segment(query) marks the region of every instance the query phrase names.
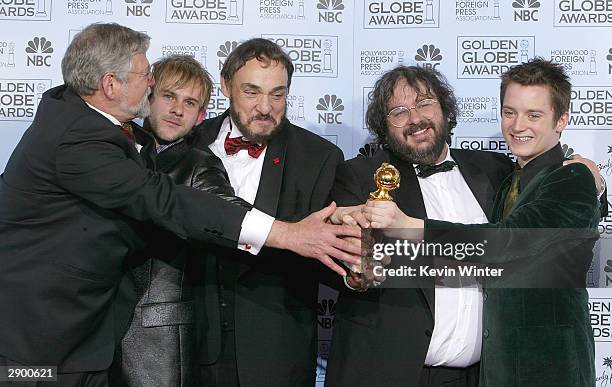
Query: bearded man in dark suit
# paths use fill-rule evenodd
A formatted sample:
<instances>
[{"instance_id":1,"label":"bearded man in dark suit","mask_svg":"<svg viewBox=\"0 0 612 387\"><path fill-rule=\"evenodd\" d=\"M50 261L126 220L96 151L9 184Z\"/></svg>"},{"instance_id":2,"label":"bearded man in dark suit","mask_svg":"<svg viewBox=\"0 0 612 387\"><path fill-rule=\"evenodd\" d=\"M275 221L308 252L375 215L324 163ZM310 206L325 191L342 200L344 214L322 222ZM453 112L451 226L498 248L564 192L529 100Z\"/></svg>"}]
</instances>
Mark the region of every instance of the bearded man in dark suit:
<instances>
[{"instance_id":1,"label":"bearded man in dark suit","mask_svg":"<svg viewBox=\"0 0 612 387\"><path fill-rule=\"evenodd\" d=\"M248 254L223 248L207 248L209 255L205 262L202 299L196 306L204 309L205 319L200 320L202 336L200 361L203 385L220 386L313 386L315 376L317 339L316 335L317 267L296 255L264 248L256 261L248 260ZM286 117L286 100L294 67L288 55L277 44L265 39L250 39L238 46L225 61L221 74L221 89L230 100L230 109L219 117L207 120L194 130L200 138L199 146L207 147L222 160L236 195L270 215L287 220L298 219L325 206L334 179L336 167L344 158L340 149L326 140L289 122Z\"/></svg>"},{"instance_id":2,"label":"bearded man in dark suit","mask_svg":"<svg viewBox=\"0 0 612 387\"><path fill-rule=\"evenodd\" d=\"M339 251L337 247L358 253L351 245L336 238L340 234L358 234L354 229L326 226L322 221L334 206L295 223L280 222L262 212L240 207L209 193L174 184L169 176L147 170L134 144L132 131L123 124L138 116L147 116L149 107L148 93L154 82L145 53L150 43L147 35L116 24L94 24L85 28L72 40L62 61L64 84L45 92L34 120L12 154L0 181L0 233L3 237L0 252L0 303L3 307L3 317L0 321L0 363L7 366L32 365L58 366L60 385L106 385L113 382L108 371L133 310L135 298L133 284L125 274L124 259L143 246L146 239L142 225L154 223L181 236L210 241L226 246L249 245L255 254L262 245L290 249L302 255L316 258L342 272L330 259L329 254L356 261L349 253Z\"/></svg>"}]
</instances>

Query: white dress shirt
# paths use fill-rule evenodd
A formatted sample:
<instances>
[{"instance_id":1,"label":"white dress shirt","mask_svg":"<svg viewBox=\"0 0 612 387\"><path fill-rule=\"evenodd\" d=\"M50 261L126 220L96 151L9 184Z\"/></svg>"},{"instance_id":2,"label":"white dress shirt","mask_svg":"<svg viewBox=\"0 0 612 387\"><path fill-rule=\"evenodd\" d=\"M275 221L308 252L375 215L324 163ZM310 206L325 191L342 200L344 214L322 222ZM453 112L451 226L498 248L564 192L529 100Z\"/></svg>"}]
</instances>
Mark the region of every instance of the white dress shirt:
<instances>
[{"instance_id":1,"label":"white dress shirt","mask_svg":"<svg viewBox=\"0 0 612 387\"><path fill-rule=\"evenodd\" d=\"M478 287L452 288L442 288L435 288L435 324L425 362L429 366L466 367L480 361L481 348L482 314L482 290ZM450 171L437 173L425 178L418 177L428 219L432 219L471 224L488 222L486 216L457 167ZM453 160L447 147L445 161Z\"/></svg>"},{"instance_id":2,"label":"white dress shirt","mask_svg":"<svg viewBox=\"0 0 612 387\"><path fill-rule=\"evenodd\" d=\"M235 124L231 124L229 116L224 121L214 142L208 145L212 152L221 159L230 179L230 183L238 196L253 205L257 194L267 147L265 148L258 158L251 157L246 150L241 150L232 155L227 155L224 146L226 136L230 132L230 138L243 136ZM242 225L241 236L238 248L256 254L264 243L270 231L274 218L254 208L247 213ZM257 248L257 252L252 251Z\"/></svg>"}]
</instances>

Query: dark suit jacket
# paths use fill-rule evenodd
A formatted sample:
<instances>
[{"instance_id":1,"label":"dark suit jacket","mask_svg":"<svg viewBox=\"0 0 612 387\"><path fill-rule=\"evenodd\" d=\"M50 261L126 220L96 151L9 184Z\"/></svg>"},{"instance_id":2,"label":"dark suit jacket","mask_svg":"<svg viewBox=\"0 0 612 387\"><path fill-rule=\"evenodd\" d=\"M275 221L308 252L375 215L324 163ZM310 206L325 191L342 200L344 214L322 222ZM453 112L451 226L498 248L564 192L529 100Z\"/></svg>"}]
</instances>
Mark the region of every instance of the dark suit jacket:
<instances>
[{"instance_id":1,"label":"dark suit jacket","mask_svg":"<svg viewBox=\"0 0 612 387\"><path fill-rule=\"evenodd\" d=\"M221 319L219 293L221 264L224 278L232 278L224 284L234 289L233 311L235 322L234 328L239 381L241 386L313 386L315 377L317 340L316 331L316 307L318 287L317 273L321 264L284 251L264 248L257 257L223 248L207 249L209 256L203 269L204 277L203 302L197 306L204 305L201 332L200 363L204 365L218 362L221 342ZM285 120L283 129L268 145L255 203L255 207L279 219L298 220L325 206L334 180L336 167L343 159L342 151L326 140ZM216 138L223 120L228 116L227 112L219 117L205 121L197 129L202 137L201 146L206 146Z\"/></svg>"},{"instance_id":2,"label":"dark suit jacket","mask_svg":"<svg viewBox=\"0 0 612 387\"><path fill-rule=\"evenodd\" d=\"M529 268L519 283L538 287L546 276L552 276L558 289L543 288L539 289L493 288L485 290L483 314L483 338L480 385L488 387L533 386L586 387L595 385L594 344L588 309L588 294L585 288L586 274L591 262L595 232L585 233L575 229L594 229L599 221L600 209L591 172L582 163L562 166L563 156L560 146L550 151L557 153L556 160L545 167L524 187L509 216L502 221L503 206L510 184L510 179L504 183L496 200L492 224L479 226L515 233L525 228L572 229L572 238L560 232L561 239L555 240L555 230L547 230L551 243L545 243L547 238L535 236L518 240L518 244L529 244L532 249L526 250L509 243L502 254L486 254L476 261L487 263L518 263ZM427 220L426 228L443 228L451 231L464 226L445 222ZM581 285L576 285L575 276L581 280ZM513 286L512 281L503 286ZM516 239L507 235L509 241Z\"/></svg>"},{"instance_id":3,"label":"dark suit jacket","mask_svg":"<svg viewBox=\"0 0 612 387\"><path fill-rule=\"evenodd\" d=\"M124 258L144 245L143 223L151 222L184 236L235 246L246 210L210 194L173 184L169 177L146 169L133 144L105 117L88 107L80 97L62 85L45 92L32 125L25 133L10 158L0 183L0 303L3 309L0 321L0 355L21 363L33 365L57 365L62 372L96 371L109 368L116 347L124 333L134 305L133 285L124 272Z\"/></svg>"},{"instance_id":4,"label":"dark suit jacket","mask_svg":"<svg viewBox=\"0 0 612 387\"><path fill-rule=\"evenodd\" d=\"M346 288L339 295L325 385L332 387L341 386L403 386L416 386L423 368L434 324L434 288L424 289L371 289L364 293L351 292ZM357 157L339 166L331 197L341 205L352 205L364 203L370 193L376 189L372 176L382 162L389 162L399 169L401 176L401 186L391 193L400 209L408 215L424 218L426 214L422 195L413 165L398 159L382 148L372 158ZM512 171L512 162L506 157L497 153L451 149L451 153L468 185L487 216L492 214L494 194L503 180Z\"/></svg>"}]
</instances>

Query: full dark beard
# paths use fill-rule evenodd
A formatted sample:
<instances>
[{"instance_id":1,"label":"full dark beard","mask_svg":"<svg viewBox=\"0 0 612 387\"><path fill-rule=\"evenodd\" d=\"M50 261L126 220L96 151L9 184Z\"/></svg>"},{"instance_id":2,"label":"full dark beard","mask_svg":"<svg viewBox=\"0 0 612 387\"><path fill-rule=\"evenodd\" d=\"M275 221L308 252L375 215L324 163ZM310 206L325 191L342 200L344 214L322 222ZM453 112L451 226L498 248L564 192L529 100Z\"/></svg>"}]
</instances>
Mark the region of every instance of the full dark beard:
<instances>
[{"instance_id":1,"label":"full dark beard","mask_svg":"<svg viewBox=\"0 0 612 387\"><path fill-rule=\"evenodd\" d=\"M446 139L448 135L448 128L446 124L441 128L437 128L431 120L425 120L416 125L411 125L403 129L402 138L398 138L387 133L387 144L389 148L395 156L408 161L419 164L425 164L432 165L436 163L445 147ZM412 148L405 142L404 137L418 131L427 128L434 128L436 133L431 144L427 147L418 147Z\"/></svg>"},{"instance_id":2,"label":"full dark beard","mask_svg":"<svg viewBox=\"0 0 612 387\"><path fill-rule=\"evenodd\" d=\"M256 116L250 118L246 124L240 118L239 114L235 110L230 99L230 116L233 122L236 124L246 140L252 141L261 144L267 143L282 130L282 123L286 117L286 108L281 118L278 122L270 115L257 114ZM254 120L268 119L273 122L274 126L270 132L266 134L259 134L252 131L249 126Z\"/></svg>"}]
</instances>

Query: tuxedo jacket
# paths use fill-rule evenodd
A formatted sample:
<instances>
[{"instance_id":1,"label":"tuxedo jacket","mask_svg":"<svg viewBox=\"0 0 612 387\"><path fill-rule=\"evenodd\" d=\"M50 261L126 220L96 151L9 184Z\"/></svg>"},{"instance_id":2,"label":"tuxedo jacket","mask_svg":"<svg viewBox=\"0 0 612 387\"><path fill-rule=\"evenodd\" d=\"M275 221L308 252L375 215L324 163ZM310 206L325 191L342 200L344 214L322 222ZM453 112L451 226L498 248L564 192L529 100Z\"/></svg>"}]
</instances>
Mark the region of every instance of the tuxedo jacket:
<instances>
[{"instance_id":1,"label":"tuxedo jacket","mask_svg":"<svg viewBox=\"0 0 612 387\"><path fill-rule=\"evenodd\" d=\"M333 336L326 377L326 386L373 386L398 387L417 386L425 361L434 324L434 287L406 289L371 289L363 293L355 292L345 289L340 292L336 310ZM376 154L369 158L359 156L340 165L331 197L341 205L354 205L364 203L376 188L372 177L375 171L384 162L389 162L399 169L401 177L400 187L390 193L401 210L408 215L423 218L427 216L419 183L412 164L397 158L385 149L381 149ZM451 154L471 191L487 216L492 214L495 192L512 169L512 163L507 157L497 153L478 151L451 149Z\"/></svg>"},{"instance_id":2,"label":"tuxedo jacket","mask_svg":"<svg viewBox=\"0 0 612 387\"><path fill-rule=\"evenodd\" d=\"M562 165L563 157L560 146L557 147L557 161L545 167L523 188L508 217L502 220L504 202L509 190L511 178L505 181L496 199L492 219L496 223L480 226L494 231L503 229L509 242L501 254L486 254L474 261L485 263L506 264L513 263L527 268L518 280L510 280L501 288L485 289L483 309L483 337L480 385L486 387L535 386L588 387L595 386L594 342L588 307L588 294L585 288L586 275L592 259L594 242L597 236L596 228L601 211L592 174L584 164ZM452 231L465 226L445 222L426 220L426 228ZM546 237L533 233L528 239L519 233L524 229L546 229ZM518 245L530 245L529 250ZM521 289L523 285L533 287ZM517 244L510 242L517 239Z\"/></svg>"},{"instance_id":3,"label":"tuxedo jacket","mask_svg":"<svg viewBox=\"0 0 612 387\"><path fill-rule=\"evenodd\" d=\"M221 348L221 333L226 314L233 315L235 340L239 382L241 386L313 386L315 378L317 342L316 308L320 263L288 252L265 248L255 257L247 253L222 248L206 247L199 254L208 254L203 271L203 287L197 306L200 325L200 364L207 365L217 363ZM284 120L282 131L268 143L254 207L281 220L296 221L325 206L334 180L336 167L344 158L340 149L323 138ZM200 146L207 146L216 139L222 123L228 116L226 112L217 118L206 120L196 129L202 140ZM233 289L233 299L220 301L221 289Z\"/></svg>"},{"instance_id":4,"label":"tuxedo jacket","mask_svg":"<svg viewBox=\"0 0 612 387\"><path fill-rule=\"evenodd\" d=\"M168 176L147 170L134 146L114 124L90 107L77 95L62 85L45 92L32 124L26 131L10 158L0 181L0 304L3 308L0 324L0 355L27 365L56 365L62 373L104 370L111 364L114 351L126 329L135 301L133 284L129 276L125 276L124 258L142 247L145 241L144 224L154 223L180 235L235 247L246 210L210 194L174 184Z\"/></svg>"}]
</instances>

